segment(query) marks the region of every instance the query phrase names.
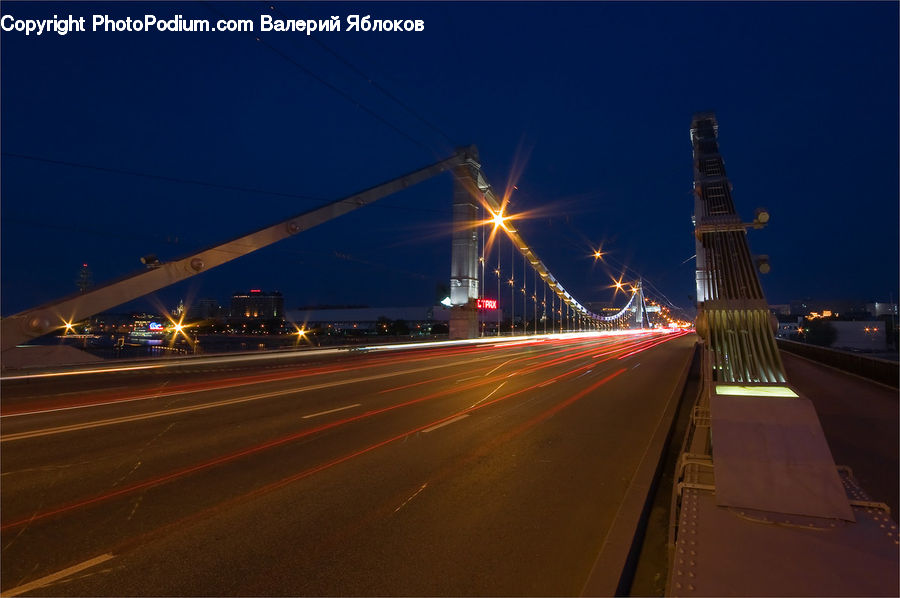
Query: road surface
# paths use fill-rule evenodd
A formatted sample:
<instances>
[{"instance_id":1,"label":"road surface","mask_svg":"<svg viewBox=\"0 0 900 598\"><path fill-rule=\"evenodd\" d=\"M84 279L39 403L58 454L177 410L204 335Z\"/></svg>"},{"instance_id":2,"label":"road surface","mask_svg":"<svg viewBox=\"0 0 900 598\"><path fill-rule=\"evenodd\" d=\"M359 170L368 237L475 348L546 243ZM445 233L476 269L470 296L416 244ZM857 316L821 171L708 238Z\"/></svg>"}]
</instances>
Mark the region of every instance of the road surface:
<instances>
[{"instance_id":1,"label":"road surface","mask_svg":"<svg viewBox=\"0 0 900 598\"><path fill-rule=\"evenodd\" d=\"M0 504L0 587L4 595L574 595L580 593L652 435L690 357L694 336L648 334L561 338L276 359L198 361L195 365L2 380L0 415Z\"/></svg>"}]
</instances>

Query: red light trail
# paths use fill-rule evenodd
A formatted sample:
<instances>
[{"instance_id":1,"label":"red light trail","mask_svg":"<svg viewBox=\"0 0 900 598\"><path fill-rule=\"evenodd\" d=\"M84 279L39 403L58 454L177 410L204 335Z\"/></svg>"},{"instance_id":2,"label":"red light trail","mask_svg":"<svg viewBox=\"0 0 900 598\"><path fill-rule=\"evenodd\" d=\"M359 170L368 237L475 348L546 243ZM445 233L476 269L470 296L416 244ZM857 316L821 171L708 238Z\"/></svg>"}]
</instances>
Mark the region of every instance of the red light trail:
<instances>
[{"instance_id":1,"label":"red light trail","mask_svg":"<svg viewBox=\"0 0 900 598\"><path fill-rule=\"evenodd\" d=\"M12 529L28 523L49 518L53 516L98 504L139 491L162 485L198 472L228 463L338 427L443 396L452 395L506 380L509 376L530 374L551 367L577 360L594 351L595 347L585 349L578 346L565 348L553 353L572 351L575 352L544 363L511 373L487 377L400 403L310 428L245 448L174 471L120 488L116 490L66 504L0 525L0 530ZM524 388L508 393L423 425L335 460L294 475L277 484L298 480L409 435L443 423L450 420L568 377L596 366L598 362L591 362ZM564 401L534 421L540 421L581 398L610 379L626 370L622 369ZM646 344L629 342L622 350ZM429 382L444 380L454 376L445 376L429 380ZM341 371L354 368L334 368L328 371ZM523 357L514 360L530 359L534 357ZM365 367L375 367L374 363ZM274 379L284 379L284 375Z\"/></svg>"}]
</instances>

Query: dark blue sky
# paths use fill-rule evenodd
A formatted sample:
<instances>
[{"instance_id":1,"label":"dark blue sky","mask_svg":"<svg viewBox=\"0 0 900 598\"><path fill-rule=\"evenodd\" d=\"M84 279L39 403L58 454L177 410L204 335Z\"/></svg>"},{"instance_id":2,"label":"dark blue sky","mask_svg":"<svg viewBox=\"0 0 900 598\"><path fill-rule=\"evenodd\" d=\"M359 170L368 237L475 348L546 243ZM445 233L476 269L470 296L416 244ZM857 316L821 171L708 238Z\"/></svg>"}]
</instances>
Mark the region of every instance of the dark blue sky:
<instances>
[{"instance_id":1,"label":"dark blue sky","mask_svg":"<svg viewBox=\"0 0 900 598\"><path fill-rule=\"evenodd\" d=\"M98 283L138 270L145 253L172 260L449 156L455 145L478 144L485 173L500 190L515 164L524 166L511 211L535 210L542 215L518 226L554 274L581 302L610 299L608 274L587 256L601 241L617 273L623 263L646 276L677 305L690 306L694 288L692 224L690 121L694 111L716 110L720 124L720 144L739 210L749 220L758 205L771 210L771 226L750 236L751 252L769 254L773 271L762 280L771 304L806 298L898 298L898 3L366 3L275 3L288 17L321 18L354 14L425 20L421 33L259 33L267 46L241 33L146 33L0 34L0 193L2 197L2 313L9 314L75 291L79 267L87 261ZM379 306L428 304L449 276L451 179L444 176L158 294L168 306L187 296L227 299L234 290L253 288L282 290L288 305L350 303ZM252 18L269 13L271 3L3 3L1 12L20 18L105 14L116 17ZM13 154L285 194L238 191L24 159ZM314 40L325 44L450 137L449 142L360 77ZM284 54L366 107L362 109L286 60Z\"/></svg>"}]
</instances>

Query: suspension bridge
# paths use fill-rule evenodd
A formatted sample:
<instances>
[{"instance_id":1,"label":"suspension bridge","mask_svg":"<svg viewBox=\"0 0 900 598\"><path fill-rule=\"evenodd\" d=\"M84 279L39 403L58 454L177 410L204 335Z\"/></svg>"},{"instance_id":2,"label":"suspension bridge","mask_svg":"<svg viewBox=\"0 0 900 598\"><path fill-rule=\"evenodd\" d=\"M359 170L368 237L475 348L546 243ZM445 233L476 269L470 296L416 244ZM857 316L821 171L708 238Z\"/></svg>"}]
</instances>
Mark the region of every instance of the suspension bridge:
<instances>
[{"instance_id":1,"label":"suspension bridge","mask_svg":"<svg viewBox=\"0 0 900 598\"><path fill-rule=\"evenodd\" d=\"M32 350L28 341L296 235L442 173L453 174L449 341L377 345L353 352L333 348L4 369L0 409L0 442L3 452L1 593L5 595L500 595L609 595L627 593L643 561L670 595L897 594L897 527L886 504L869 499L850 471L836 467L802 378L791 378L772 337L765 301L745 236L753 225L737 217L718 145L718 124L713 114L698 114L691 125L697 249L698 332L650 326L643 282L633 282L626 306L600 314L573 297L521 235L505 198L488 184L475 147L358 193L171 262L155 262L134 275L9 316L0 322L2 358ZM674 482L660 564L642 554L643 534L665 457L672 453ZM522 314L522 334L486 336L477 324L479 304L496 282L498 299L508 292L511 323ZM672 431L679 412L690 422L682 439Z\"/></svg>"},{"instance_id":2,"label":"suspension bridge","mask_svg":"<svg viewBox=\"0 0 900 598\"><path fill-rule=\"evenodd\" d=\"M519 302L524 322L523 331L527 333L527 313L532 312L532 332L553 332L616 329L649 325L643 287L639 280L631 286L631 297L624 307L612 314L598 314L591 311L570 294L515 228L515 216L508 212L508 197L500 199L484 176L475 146L458 149L451 157L269 226L179 259L163 263L153 260L147 264L148 268L113 282L3 318L0 351L6 352L29 340L55 331L71 329L73 323L199 274L371 204L380 199L448 171L453 175L453 225L450 285L450 339L466 339L480 337L476 318L479 301L484 299L485 271L493 240L497 240L496 256L497 301L501 297L504 283L510 287L509 311L513 321ZM499 235L505 237L512 248L509 264L501 264ZM488 243L479 245L478 229L488 223L492 228ZM522 268L516 269L516 253L522 256Z\"/></svg>"}]
</instances>

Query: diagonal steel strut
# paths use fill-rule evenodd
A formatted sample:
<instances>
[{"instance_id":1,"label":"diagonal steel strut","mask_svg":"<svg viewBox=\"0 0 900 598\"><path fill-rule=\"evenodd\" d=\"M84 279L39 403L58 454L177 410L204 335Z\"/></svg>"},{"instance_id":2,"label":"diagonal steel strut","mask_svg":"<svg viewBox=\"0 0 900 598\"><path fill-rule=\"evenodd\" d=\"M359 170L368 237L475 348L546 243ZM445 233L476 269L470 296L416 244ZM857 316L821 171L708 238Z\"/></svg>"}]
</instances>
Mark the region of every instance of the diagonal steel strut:
<instances>
[{"instance_id":1,"label":"diagonal steel strut","mask_svg":"<svg viewBox=\"0 0 900 598\"><path fill-rule=\"evenodd\" d=\"M256 231L174 261L164 263L152 269L138 272L89 291L73 295L0 319L0 352L4 352L22 343L114 307L186 279L243 256L372 203L384 197L424 181L462 164L471 162L471 156L477 154L473 146L458 149L453 156L402 176Z\"/></svg>"}]
</instances>

